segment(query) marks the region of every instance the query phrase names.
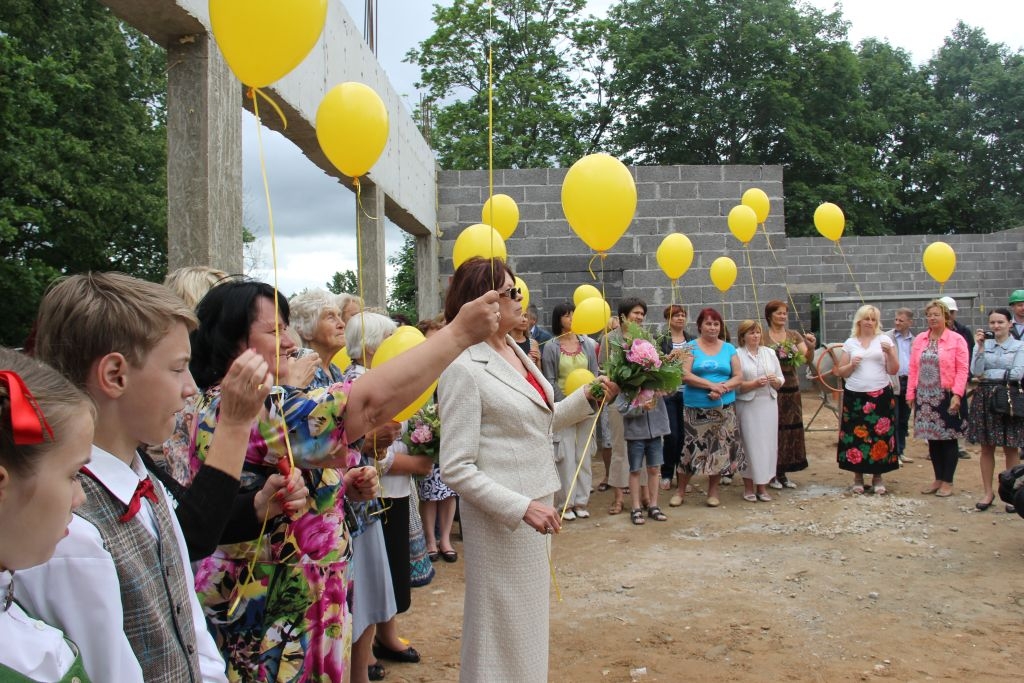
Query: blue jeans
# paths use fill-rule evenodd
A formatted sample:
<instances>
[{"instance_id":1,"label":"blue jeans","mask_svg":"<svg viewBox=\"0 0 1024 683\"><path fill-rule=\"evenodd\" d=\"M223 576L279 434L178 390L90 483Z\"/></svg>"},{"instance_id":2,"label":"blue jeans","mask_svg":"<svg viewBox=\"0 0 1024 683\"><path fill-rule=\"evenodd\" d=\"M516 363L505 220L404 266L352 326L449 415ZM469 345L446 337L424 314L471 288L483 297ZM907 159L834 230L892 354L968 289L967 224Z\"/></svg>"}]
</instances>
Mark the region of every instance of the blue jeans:
<instances>
[{"instance_id":1,"label":"blue jeans","mask_svg":"<svg viewBox=\"0 0 1024 683\"><path fill-rule=\"evenodd\" d=\"M631 473L643 470L645 458L647 467L660 467L663 463L663 441L661 436L649 439L626 440L629 468Z\"/></svg>"}]
</instances>

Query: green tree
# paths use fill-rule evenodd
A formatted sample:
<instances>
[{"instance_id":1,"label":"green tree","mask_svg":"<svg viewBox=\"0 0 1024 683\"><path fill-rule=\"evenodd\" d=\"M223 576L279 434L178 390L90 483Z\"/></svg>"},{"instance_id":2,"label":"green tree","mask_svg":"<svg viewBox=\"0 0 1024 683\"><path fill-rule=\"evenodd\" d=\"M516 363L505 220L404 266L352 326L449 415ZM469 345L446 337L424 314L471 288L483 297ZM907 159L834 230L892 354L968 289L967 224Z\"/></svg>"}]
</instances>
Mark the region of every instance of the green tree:
<instances>
[{"instance_id":1,"label":"green tree","mask_svg":"<svg viewBox=\"0 0 1024 683\"><path fill-rule=\"evenodd\" d=\"M454 0L450 6L434 5L435 34L407 53L406 60L419 66L423 77L417 87L426 89L426 100L431 103L433 130L431 138L442 166L449 169L488 169L488 46L493 49L494 168L527 168L569 164L593 149L601 138L599 82L600 70L595 64L593 23L578 16L586 0L495 0L492 17L484 0Z\"/></svg>"},{"instance_id":2,"label":"green tree","mask_svg":"<svg viewBox=\"0 0 1024 683\"><path fill-rule=\"evenodd\" d=\"M163 51L137 32L123 25L95 0L6 0L0 7L0 166L0 299L3 303L2 343L20 344L29 328L43 290L55 276L94 269L119 270L151 280L161 280L166 269L166 137L164 121L165 59Z\"/></svg>"},{"instance_id":3,"label":"green tree","mask_svg":"<svg viewBox=\"0 0 1024 683\"><path fill-rule=\"evenodd\" d=\"M388 257L388 263L397 269L394 275L389 282L388 309L393 314L402 314L411 321L418 321L417 302L416 261L416 242L414 236L406 234L401 248L394 254Z\"/></svg>"},{"instance_id":4,"label":"green tree","mask_svg":"<svg viewBox=\"0 0 1024 683\"><path fill-rule=\"evenodd\" d=\"M350 269L343 272L335 272L330 282L326 283L327 290L334 294L346 293L358 295L359 291L358 280L356 273Z\"/></svg>"}]
</instances>

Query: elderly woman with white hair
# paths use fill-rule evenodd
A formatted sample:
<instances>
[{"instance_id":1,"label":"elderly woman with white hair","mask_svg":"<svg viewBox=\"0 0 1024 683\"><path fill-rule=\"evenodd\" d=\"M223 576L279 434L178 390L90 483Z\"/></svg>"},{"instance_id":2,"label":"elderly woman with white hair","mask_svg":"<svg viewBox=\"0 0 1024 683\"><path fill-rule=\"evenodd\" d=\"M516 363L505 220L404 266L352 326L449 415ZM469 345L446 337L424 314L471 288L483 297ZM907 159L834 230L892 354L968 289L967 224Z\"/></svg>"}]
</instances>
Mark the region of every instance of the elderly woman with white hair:
<instances>
[{"instance_id":1,"label":"elderly woman with white hair","mask_svg":"<svg viewBox=\"0 0 1024 683\"><path fill-rule=\"evenodd\" d=\"M341 293L335 296L335 305L340 312L343 322L347 323L350 318L360 312L363 308L362 300L359 296L348 293Z\"/></svg>"},{"instance_id":2,"label":"elderly woman with white hair","mask_svg":"<svg viewBox=\"0 0 1024 683\"><path fill-rule=\"evenodd\" d=\"M881 332L879 309L870 305L863 305L855 313L850 338L845 342L835 371L837 375L846 378L840 424L837 458L840 469L854 472L853 494L864 494L864 474L872 474L872 488L875 494L882 495L887 492L881 478L883 473L898 469L899 461L895 446L895 400L889 376L898 372L899 358L893 341Z\"/></svg>"},{"instance_id":3,"label":"elderly woman with white hair","mask_svg":"<svg viewBox=\"0 0 1024 683\"><path fill-rule=\"evenodd\" d=\"M346 346L345 330L346 326L337 303L337 297L321 289L311 289L294 296L289 301L291 320L291 328L298 334L303 346L315 352L318 357L318 364L314 372L311 388L326 387L341 380L341 370L332 364L333 357Z\"/></svg>"}]
</instances>

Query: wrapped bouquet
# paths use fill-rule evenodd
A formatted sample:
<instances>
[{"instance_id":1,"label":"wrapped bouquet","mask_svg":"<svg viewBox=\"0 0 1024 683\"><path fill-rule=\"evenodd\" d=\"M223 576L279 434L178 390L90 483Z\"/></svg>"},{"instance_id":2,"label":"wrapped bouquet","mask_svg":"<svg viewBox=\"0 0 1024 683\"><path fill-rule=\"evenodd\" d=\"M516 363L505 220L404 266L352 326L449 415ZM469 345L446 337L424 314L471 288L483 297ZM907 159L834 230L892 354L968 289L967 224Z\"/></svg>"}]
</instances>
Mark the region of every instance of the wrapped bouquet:
<instances>
[{"instance_id":1,"label":"wrapped bouquet","mask_svg":"<svg viewBox=\"0 0 1024 683\"><path fill-rule=\"evenodd\" d=\"M437 411L437 405L431 401L409 418L407 431L401 437L408 449L409 454L431 456L436 463L439 457L440 443L440 423Z\"/></svg>"},{"instance_id":2,"label":"wrapped bouquet","mask_svg":"<svg viewBox=\"0 0 1024 683\"><path fill-rule=\"evenodd\" d=\"M773 345L780 364L795 367L806 363L806 359L794 342L787 338L783 341Z\"/></svg>"},{"instance_id":3,"label":"wrapped bouquet","mask_svg":"<svg viewBox=\"0 0 1024 683\"><path fill-rule=\"evenodd\" d=\"M682 369L680 361L670 359L662 354L649 334L637 324L630 322L621 327L621 336L609 337L608 341L610 353L606 373L618 386L631 407L637 407L646 403L656 396L669 394L677 390L681 381Z\"/></svg>"}]
</instances>

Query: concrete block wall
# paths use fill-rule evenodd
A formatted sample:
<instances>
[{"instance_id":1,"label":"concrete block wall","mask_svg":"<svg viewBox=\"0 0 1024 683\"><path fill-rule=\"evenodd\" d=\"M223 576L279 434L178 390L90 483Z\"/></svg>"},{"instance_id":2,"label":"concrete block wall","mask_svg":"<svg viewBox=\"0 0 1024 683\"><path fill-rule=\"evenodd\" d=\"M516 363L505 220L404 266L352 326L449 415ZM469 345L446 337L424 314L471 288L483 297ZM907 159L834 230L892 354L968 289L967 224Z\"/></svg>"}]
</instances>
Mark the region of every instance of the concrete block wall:
<instances>
[{"instance_id":1,"label":"concrete block wall","mask_svg":"<svg viewBox=\"0 0 1024 683\"><path fill-rule=\"evenodd\" d=\"M839 248L822 237L786 238L783 214L783 173L779 166L667 166L663 167L631 167L638 191L638 207L631 226L602 260L571 231L562 211L560 193L566 169L531 169L494 171L494 192L510 195L520 207L520 225L506 244L512 269L527 283L545 326L550 325L550 311L559 300L570 299L576 287L587 282L603 289L613 311L623 296L639 296L649 304L648 322L661 324L663 307L674 302L688 304L692 321L702 306L719 308L732 332L743 318L761 319L766 300L792 298L791 324L811 329L813 301L823 294L825 327L818 335L829 343L847 338L853 313L863 300L879 306L888 327L896 307L908 306L919 312L925 301L938 293L938 286L924 271L920 255L935 236L843 237ZM958 266L943 292L960 299L960 318L972 328L983 324L987 309L1005 304L1009 292L1024 285L1024 227L986 235L950 235L943 238L957 252ZM442 232L440 274L443 283L453 271L451 252L460 230L481 220L481 209L488 196L488 174L484 171L441 171L438 176L438 220ZM767 192L772 210L765 225L745 248L729 233L726 216L745 191L754 187ZM685 234L694 245L694 260L689 270L673 285L657 265L656 251L663 238L672 231ZM723 294L711 284L707 270L718 256L730 256L739 269L734 285Z\"/></svg>"}]
</instances>

